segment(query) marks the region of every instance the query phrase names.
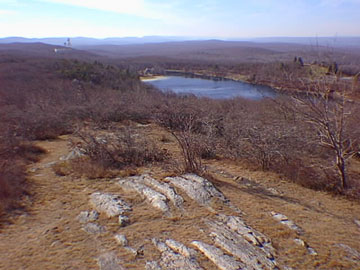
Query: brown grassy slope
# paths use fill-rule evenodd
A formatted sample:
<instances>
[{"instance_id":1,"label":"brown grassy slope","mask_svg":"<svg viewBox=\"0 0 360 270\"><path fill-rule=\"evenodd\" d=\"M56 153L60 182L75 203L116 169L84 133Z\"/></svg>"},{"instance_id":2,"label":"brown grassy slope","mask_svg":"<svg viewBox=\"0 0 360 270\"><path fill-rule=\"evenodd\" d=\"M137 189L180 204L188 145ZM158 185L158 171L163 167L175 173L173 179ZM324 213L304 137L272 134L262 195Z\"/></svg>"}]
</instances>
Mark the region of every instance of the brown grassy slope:
<instances>
[{"instance_id":1,"label":"brown grassy slope","mask_svg":"<svg viewBox=\"0 0 360 270\"><path fill-rule=\"evenodd\" d=\"M124 192L110 180L89 180L70 176L60 177L56 175L48 164L69 152L66 136L53 141L44 141L36 143L47 150L47 155L38 163L28 168L32 173L30 180L32 199L23 202L28 211L12 218L11 222L2 226L0 236L0 253L4 255L0 261L0 269L97 269L96 258L106 251L113 250L124 262L126 269L144 269L145 260L156 259L159 255L150 242L151 237L173 238L187 244L194 240L211 241L207 235L199 232L198 228L203 226L200 218L213 215L186 198L186 208L189 212L185 215L180 213L171 218L165 217L152 208L135 194ZM244 218L248 224L270 237L277 251L276 258L281 266L289 266L295 269L358 269L360 264L333 244L339 243L346 244L360 251L360 230L352 220L360 218L360 206L358 202L350 201L321 192L309 190L283 180L278 175L251 170L243 164L226 161L211 160L206 163L209 171L214 177L216 186L238 207L244 212ZM89 196L93 191L112 192L121 195L124 199L132 204L134 209L130 216L132 224L122 229L118 228L115 219L100 218L100 223L108 227L108 232L100 236L90 236L81 229L80 225L75 219L79 212L90 209L88 202ZM310 256L304 248L296 245L293 241L295 234L286 227L277 223L270 215L270 211L278 212L286 215L304 229L303 239L318 252L318 256ZM179 151L174 139L164 130L152 124L138 127L158 141L160 147L168 149L175 159L180 160ZM113 233L124 233L128 238L132 247L144 246L144 254L136 258L124 249L117 246L113 238ZM172 173L172 169L165 169L160 166L151 165L138 169L139 173L146 172L159 179ZM200 262L205 269L217 269L200 255ZM218 212L233 214L230 209L216 208ZM241 181L234 180L244 176L247 180ZM163 137L170 139L164 142Z\"/></svg>"}]
</instances>

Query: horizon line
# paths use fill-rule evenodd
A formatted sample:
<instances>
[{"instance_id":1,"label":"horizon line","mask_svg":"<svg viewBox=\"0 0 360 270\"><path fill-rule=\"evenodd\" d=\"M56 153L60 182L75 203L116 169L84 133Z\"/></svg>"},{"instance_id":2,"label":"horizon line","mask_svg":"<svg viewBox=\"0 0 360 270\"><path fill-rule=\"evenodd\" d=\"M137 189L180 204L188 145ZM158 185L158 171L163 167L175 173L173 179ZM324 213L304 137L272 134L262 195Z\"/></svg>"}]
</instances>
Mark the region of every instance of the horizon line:
<instances>
[{"instance_id":1,"label":"horizon line","mask_svg":"<svg viewBox=\"0 0 360 270\"><path fill-rule=\"evenodd\" d=\"M122 39L127 38L138 38L138 39L150 37L174 38L179 38L202 39L214 40L232 39L246 39L269 38L315 38L313 39L320 38L335 38L333 39L342 38L360 38L360 35L348 35L340 36L342 35L330 36L326 36L328 35L322 36L267 36L245 37L214 37L208 36L210 37L194 36L184 36L178 35L180 36L162 35L146 35L142 36L114 36L102 37L80 36L51 36L39 37L17 36L8 36L0 37L0 39L16 38L33 39L44 39L55 38L53 39L60 38L85 38L101 40L116 38Z\"/></svg>"}]
</instances>

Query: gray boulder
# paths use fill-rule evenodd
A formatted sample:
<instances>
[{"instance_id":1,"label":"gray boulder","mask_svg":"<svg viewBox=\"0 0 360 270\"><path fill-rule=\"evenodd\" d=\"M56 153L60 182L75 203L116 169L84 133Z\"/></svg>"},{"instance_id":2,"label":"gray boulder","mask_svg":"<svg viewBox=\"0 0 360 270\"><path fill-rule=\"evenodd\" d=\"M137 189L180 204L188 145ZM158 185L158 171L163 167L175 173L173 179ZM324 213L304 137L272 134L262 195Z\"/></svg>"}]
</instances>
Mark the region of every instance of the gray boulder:
<instances>
[{"instance_id":1,"label":"gray boulder","mask_svg":"<svg viewBox=\"0 0 360 270\"><path fill-rule=\"evenodd\" d=\"M95 223L88 223L83 226L83 230L87 232L88 233L93 234L97 234L102 233L106 231L105 227L102 226Z\"/></svg>"},{"instance_id":2,"label":"gray boulder","mask_svg":"<svg viewBox=\"0 0 360 270\"><path fill-rule=\"evenodd\" d=\"M113 253L105 253L98 258L98 262L99 268L101 270L125 270L125 268L123 268L121 264L121 260Z\"/></svg>"},{"instance_id":3,"label":"gray boulder","mask_svg":"<svg viewBox=\"0 0 360 270\"><path fill-rule=\"evenodd\" d=\"M99 214L97 211L93 210L91 211L83 211L77 216L77 220L81 223L86 223L98 220Z\"/></svg>"},{"instance_id":4,"label":"gray boulder","mask_svg":"<svg viewBox=\"0 0 360 270\"><path fill-rule=\"evenodd\" d=\"M96 192L90 195L90 203L94 209L101 213L104 213L107 217L111 218L112 217L121 215L126 212L131 210L131 206L129 205L124 201L117 195Z\"/></svg>"}]
</instances>

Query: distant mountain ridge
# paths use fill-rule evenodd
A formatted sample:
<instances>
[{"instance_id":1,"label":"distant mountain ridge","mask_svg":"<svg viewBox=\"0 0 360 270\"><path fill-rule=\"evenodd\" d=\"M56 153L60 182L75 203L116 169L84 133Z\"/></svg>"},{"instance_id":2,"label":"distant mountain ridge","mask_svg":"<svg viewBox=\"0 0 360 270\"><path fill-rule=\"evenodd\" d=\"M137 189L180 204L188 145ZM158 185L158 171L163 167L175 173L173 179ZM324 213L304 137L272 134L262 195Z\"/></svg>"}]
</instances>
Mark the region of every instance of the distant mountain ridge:
<instances>
[{"instance_id":1,"label":"distant mountain ridge","mask_svg":"<svg viewBox=\"0 0 360 270\"><path fill-rule=\"evenodd\" d=\"M257 43L289 43L315 46L338 47L353 47L360 48L360 37L259 37L257 38L234 38L218 39L216 40L229 41L245 41ZM199 41L210 40L214 38L189 37L169 36L146 36L142 37L113 37L101 39L85 37L74 37L70 38L73 47L108 45L130 45L137 44L160 43L170 42L191 41ZM19 37L7 37L3 38L0 38L0 44L15 43L42 43L59 46L63 46L65 42L67 42L67 37L30 38Z\"/></svg>"},{"instance_id":2,"label":"distant mountain ridge","mask_svg":"<svg viewBox=\"0 0 360 270\"><path fill-rule=\"evenodd\" d=\"M88 59L97 60L99 56L90 52L85 51L72 48L67 48L63 46L59 46L37 42L23 42L1 43L0 41L0 57L16 56L27 57L33 57L62 58L72 58L82 60Z\"/></svg>"},{"instance_id":3,"label":"distant mountain ridge","mask_svg":"<svg viewBox=\"0 0 360 270\"><path fill-rule=\"evenodd\" d=\"M259 43L292 43L308 45L314 46L337 47L355 47L360 48L360 37L338 37L333 37L263 37L251 39L251 41Z\"/></svg>"},{"instance_id":4,"label":"distant mountain ridge","mask_svg":"<svg viewBox=\"0 0 360 270\"><path fill-rule=\"evenodd\" d=\"M178 37L173 37L151 36L146 36L144 37L114 37L101 39L85 37L70 37L71 43L73 47L84 46L109 45L123 45L138 44L153 43L172 42L189 40L193 40L192 38ZM52 45L63 46L67 41L68 37L59 37L37 38L11 37L4 38L0 38L0 44L9 43L43 43Z\"/></svg>"}]
</instances>

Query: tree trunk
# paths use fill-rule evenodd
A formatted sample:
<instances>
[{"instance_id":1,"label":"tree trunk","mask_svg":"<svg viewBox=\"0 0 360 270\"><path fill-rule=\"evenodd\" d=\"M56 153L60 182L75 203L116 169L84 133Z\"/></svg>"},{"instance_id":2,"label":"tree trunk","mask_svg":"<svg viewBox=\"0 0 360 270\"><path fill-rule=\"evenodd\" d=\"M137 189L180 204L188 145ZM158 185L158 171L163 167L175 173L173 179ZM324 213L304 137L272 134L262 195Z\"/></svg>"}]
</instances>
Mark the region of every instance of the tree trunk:
<instances>
[{"instance_id":1,"label":"tree trunk","mask_svg":"<svg viewBox=\"0 0 360 270\"><path fill-rule=\"evenodd\" d=\"M346 166L346 162L343 157L338 157L336 163L341 180L341 187L342 191L347 189L348 187L347 179Z\"/></svg>"}]
</instances>

